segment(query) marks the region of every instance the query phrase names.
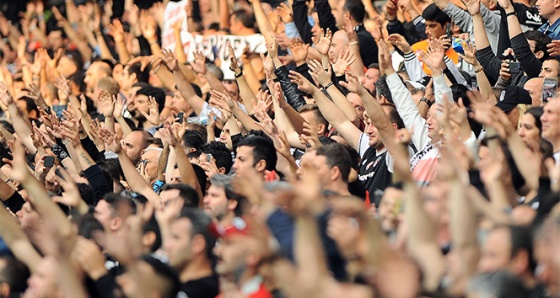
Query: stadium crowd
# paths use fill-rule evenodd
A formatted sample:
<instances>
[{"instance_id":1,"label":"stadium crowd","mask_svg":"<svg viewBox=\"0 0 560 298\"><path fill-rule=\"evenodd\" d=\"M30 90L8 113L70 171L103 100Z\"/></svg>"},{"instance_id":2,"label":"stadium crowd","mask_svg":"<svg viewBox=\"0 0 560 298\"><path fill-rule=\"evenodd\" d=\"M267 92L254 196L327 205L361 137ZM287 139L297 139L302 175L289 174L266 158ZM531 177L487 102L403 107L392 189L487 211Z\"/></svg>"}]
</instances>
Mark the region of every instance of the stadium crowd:
<instances>
[{"instance_id":1,"label":"stadium crowd","mask_svg":"<svg viewBox=\"0 0 560 298\"><path fill-rule=\"evenodd\" d=\"M560 72L560 2L556 0L378 0L184 0L180 1L130 0L1 0L0 5L0 200L0 297L187 297L192 298L237 297L470 297L523 298L560 297L560 97L556 97Z\"/></svg>"}]
</instances>

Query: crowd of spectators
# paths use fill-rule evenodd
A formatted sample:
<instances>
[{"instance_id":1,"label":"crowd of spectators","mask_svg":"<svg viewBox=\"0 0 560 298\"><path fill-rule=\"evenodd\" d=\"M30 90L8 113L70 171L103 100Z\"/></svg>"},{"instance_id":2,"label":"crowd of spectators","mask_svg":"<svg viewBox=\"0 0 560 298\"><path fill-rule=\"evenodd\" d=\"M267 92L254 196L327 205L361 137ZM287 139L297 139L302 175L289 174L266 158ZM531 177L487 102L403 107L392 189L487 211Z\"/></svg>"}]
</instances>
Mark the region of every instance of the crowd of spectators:
<instances>
[{"instance_id":1,"label":"crowd of spectators","mask_svg":"<svg viewBox=\"0 0 560 298\"><path fill-rule=\"evenodd\" d=\"M557 0L390 0L386 2L365 0L237 0L134 1L130 0L1 0L0 12L0 201L0 297L211 297L459 297L560 298L560 97L556 97L560 72L560 6Z\"/></svg>"}]
</instances>

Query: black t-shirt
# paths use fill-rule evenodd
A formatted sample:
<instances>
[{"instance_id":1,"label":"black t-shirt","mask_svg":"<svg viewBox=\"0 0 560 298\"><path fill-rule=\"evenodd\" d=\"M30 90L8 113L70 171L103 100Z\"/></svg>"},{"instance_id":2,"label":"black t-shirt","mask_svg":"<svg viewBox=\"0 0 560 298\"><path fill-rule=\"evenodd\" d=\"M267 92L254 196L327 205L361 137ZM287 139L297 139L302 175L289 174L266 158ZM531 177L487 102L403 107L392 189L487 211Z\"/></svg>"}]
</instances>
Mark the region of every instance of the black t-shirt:
<instances>
[{"instance_id":1,"label":"black t-shirt","mask_svg":"<svg viewBox=\"0 0 560 298\"><path fill-rule=\"evenodd\" d=\"M374 147L369 147L364 154L360 165L358 178L365 186L369 194L372 201L376 192L382 191L391 183L392 175L388 169L386 160L387 154L386 150L378 155Z\"/></svg>"},{"instance_id":2,"label":"black t-shirt","mask_svg":"<svg viewBox=\"0 0 560 298\"><path fill-rule=\"evenodd\" d=\"M181 284L181 291L185 293L189 298L214 298L220 294L219 281L217 275L213 275L205 277L198 279L189 281Z\"/></svg>"}]
</instances>

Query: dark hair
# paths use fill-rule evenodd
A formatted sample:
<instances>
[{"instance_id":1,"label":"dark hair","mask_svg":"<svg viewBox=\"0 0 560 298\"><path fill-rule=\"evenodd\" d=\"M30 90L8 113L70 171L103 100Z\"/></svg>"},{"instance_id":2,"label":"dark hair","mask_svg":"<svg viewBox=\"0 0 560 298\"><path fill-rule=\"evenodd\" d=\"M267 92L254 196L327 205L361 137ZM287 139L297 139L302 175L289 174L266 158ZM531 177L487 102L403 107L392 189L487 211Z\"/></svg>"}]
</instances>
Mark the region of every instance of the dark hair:
<instances>
[{"instance_id":1,"label":"dark hair","mask_svg":"<svg viewBox=\"0 0 560 298\"><path fill-rule=\"evenodd\" d=\"M184 203L183 207L198 207L200 202L200 198L198 194L195 189L191 186L187 184L181 183L175 184L166 184L161 187L161 192L171 190L178 190L179 192L178 196L182 199Z\"/></svg>"},{"instance_id":2,"label":"dark hair","mask_svg":"<svg viewBox=\"0 0 560 298\"><path fill-rule=\"evenodd\" d=\"M441 10L434 4L431 4L426 7L422 13L422 17L426 20L429 21L433 21L437 22L441 24L441 26L445 26L445 24L451 22L451 20L449 16Z\"/></svg>"},{"instance_id":3,"label":"dark hair","mask_svg":"<svg viewBox=\"0 0 560 298\"><path fill-rule=\"evenodd\" d=\"M473 277L470 281L468 287L468 292L472 292L479 293L479 297L513 298L521 298L530 297L530 292L524 285L522 280L511 272L505 271L495 271L493 272L481 273Z\"/></svg>"},{"instance_id":4,"label":"dark hair","mask_svg":"<svg viewBox=\"0 0 560 298\"><path fill-rule=\"evenodd\" d=\"M184 146L192 148L196 149L195 150L195 151L199 151L204 144L205 143L202 136L198 131L194 130L186 130L183 136L183 142Z\"/></svg>"},{"instance_id":5,"label":"dark hair","mask_svg":"<svg viewBox=\"0 0 560 298\"><path fill-rule=\"evenodd\" d=\"M525 250L527 254L529 270L532 273L535 269L537 265L533 257L533 241L531 232L528 228L519 226L509 226L511 241L511 259L521 250Z\"/></svg>"},{"instance_id":6,"label":"dark hair","mask_svg":"<svg viewBox=\"0 0 560 298\"><path fill-rule=\"evenodd\" d=\"M169 283L158 288L161 292L160 293L162 298L175 298L180 290L180 282L178 274L171 266L165 263L152 255L144 255L138 258L150 266L153 269L154 273L160 277L164 282Z\"/></svg>"},{"instance_id":7,"label":"dark hair","mask_svg":"<svg viewBox=\"0 0 560 298\"><path fill-rule=\"evenodd\" d=\"M347 183L352 163L352 159L350 154L344 145L337 143L327 145L323 146L316 150L316 156L325 156L328 164L330 168L334 167L338 167L341 173L341 180Z\"/></svg>"},{"instance_id":8,"label":"dark hair","mask_svg":"<svg viewBox=\"0 0 560 298\"><path fill-rule=\"evenodd\" d=\"M542 131L542 127L541 116L543 115L544 111L543 107L538 106L536 107L532 107L525 111L525 114L529 114L533 117L535 121L535 125L539 130L539 135Z\"/></svg>"},{"instance_id":9,"label":"dark hair","mask_svg":"<svg viewBox=\"0 0 560 298\"><path fill-rule=\"evenodd\" d=\"M207 132L206 127L200 124L194 123L187 125L187 131L191 130L196 131L199 133L202 138L203 142L203 144L207 142L208 136Z\"/></svg>"},{"instance_id":10,"label":"dark hair","mask_svg":"<svg viewBox=\"0 0 560 298\"><path fill-rule=\"evenodd\" d=\"M234 211L235 215L239 217L243 215L245 207L247 204L247 199L243 196L234 191L232 181L234 177L222 174L216 174L210 177L210 181L211 185L219 188L223 188L225 192L225 195L228 200L233 200L237 201L237 205Z\"/></svg>"},{"instance_id":11,"label":"dark hair","mask_svg":"<svg viewBox=\"0 0 560 298\"><path fill-rule=\"evenodd\" d=\"M9 285L12 297L17 297L25 291L27 287L27 282L26 282L30 275L30 273L26 265L20 261L13 257L9 256L0 256L0 260L1 259L5 261L5 266L0 267L0 283L5 283Z\"/></svg>"},{"instance_id":12,"label":"dark hair","mask_svg":"<svg viewBox=\"0 0 560 298\"><path fill-rule=\"evenodd\" d=\"M74 83L78 88L81 93L85 92L87 87L84 81L85 77L85 73L83 70L79 69L78 70L68 77L68 79Z\"/></svg>"},{"instance_id":13,"label":"dark hair","mask_svg":"<svg viewBox=\"0 0 560 298\"><path fill-rule=\"evenodd\" d=\"M161 113L164 108L166 95L162 88L153 87L148 85L143 87L136 92L136 95L141 95L150 96L154 97L158 105L158 111Z\"/></svg>"},{"instance_id":14,"label":"dark hair","mask_svg":"<svg viewBox=\"0 0 560 298\"><path fill-rule=\"evenodd\" d=\"M379 70L380 68L379 63L372 63L366 68L371 69L373 69L371 68Z\"/></svg>"},{"instance_id":15,"label":"dark hair","mask_svg":"<svg viewBox=\"0 0 560 298\"><path fill-rule=\"evenodd\" d=\"M111 213L115 214L123 207L129 208L129 209L132 215L136 212L136 207L135 203L132 199L132 197L115 193L108 193L103 196L103 200L109 204L110 205L113 212Z\"/></svg>"},{"instance_id":16,"label":"dark hair","mask_svg":"<svg viewBox=\"0 0 560 298\"><path fill-rule=\"evenodd\" d=\"M37 118L39 118L40 114L37 106L34 100L31 98L27 96L23 96L19 98L18 97L18 101L22 100L26 102L26 111L27 113L31 113L33 111L37 112L36 113Z\"/></svg>"},{"instance_id":17,"label":"dark hair","mask_svg":"<svg viewBox=\"0 0 560 298\"><path fill-rule=\"evenodd\" d=\"M85 215L81 216L76 219L76 225L78 228L78 235L83 237L87 239L93 239L93 234L95 231L104 232L103 226L94 216L90 213Z\"/></svg>"},{"instance_id":18,"label":"dark hair","mask_svg":"<svg viewBox=\"0 0 560 298\"><path fill-rule=\"evenodd\" d=\"M395 123L397 125L397 129L400 129L405 127L404 123L397 110L395 106L390 104L383 104L380 106L384 107L388 107L389 108L389 112L388 116L391 122L391 123Z\"/></svg>"},{"instance_id":19,"label":"dark hair","mask_svg":"<svg viewBox=\"0 0 560 298\"><path fill-rule=\"evenodd\" d=\"M298 109L299 113L308 112L308 111L312 111L318 124L323 124L325 127L325 131L329 130L328 129L329 123L327 119L325 118L316 104L305 104Z\"/></svg>"},{"instance_id":20,"label":"dark hair","mask_svg":"<svg viewBox=\"0 0 560 298\"><path fill-rule=\"evenodd\" d=\"M225 169L225 173L229 173L233 164L232 156L231 151L227 148L225 144L217 141L213 141L201 147L201 152L212 154L213 158L215 159L216 165L218 169L223 167Z\"/></svg>"},{"instance_id":21,"label":"dark hair","mask_svg":"<svg viewBox=\"0 0 560 298\"><path fill-rule=\"evenodd\" d=\"M142 64L138 62L128 66L127 71L128 69L128 75L136 74L136 77L139 82L143 82L148 83L149 78L150 66L148 65L143 71L141 70Z\"/></svg>"},{"instance_id":22,"label":"dark hair","mask_svg":"<svg viewBox=\"0 0 560 298\"><path fill-rule=\"evenodd\" d=\"M250 13L243 9L239 9L233 12L235 16L236 21L241 22L245 28L254 28L256 20L255 19L254 14Z\"/></svg>"},{"instance_id":23,"label":"dark hair","mask_svg":"<svg viewBox=\"0 0 560 298\"><path fill-rule=\"evenodd\" d=\"M379 96L383 96L385 99L391 103L393 103L392 94L391 96L391 91L387 83L387 79L386 75L381 75L375 84L376 89L377 93Z\"/></svg>"},{"instance_id":24,"label":"dark hair","mask_svg":"<svg viewBox=\"0 0 560 298\"><path fill-rule=\"evenodd\" d=\"M544 34L544 33L537 30L531 30L533 31L528 31L524 33L527 40L530 40L535 41L535 45L534 52L542 51L543 53L543 57L539 60L543 61L546 60L549 56L548 50L547 49L547 45L551 42L551 38Z\"/></svg>"},{"instance_id":25,"label":"dark hair","mask_svg":"<svg viewBox=\"0 0 560 298\"><path fill-rule=\"evenodd\" d=\"M83 201L87 203L89 205L94 205L96 200L95 201L94 189L89 184L83 183L77 183L77 187L79 191L81 197ZM110 186L112 192L113 189L112 184Z\"/></svg>"},{"instance_id":26,"label":"dark hair","mask_svg":"<svg viewBox=\"0 0 560 298\"><path fill-rule=\"evenodd\" d=\"M216 240L214 236L210 233L210 227L212 223L212 219L202 210L197 208L183 208L177 219L186 218L190 220L191 224L191 238L197 235L202 235L205 241L206 246L205 248L206 252L206 256L210 259L212 259L213 255L212 251L215 245Z\"/></svg>"},{"instance_id":27,"label":"dark hair","mask_svg":"<svg viewBox=\"0 0 560 298\"><path fill-rule=\"evenodd\" d=\"M124 175L118 159L116 158L112 158L114 159L108 159L100 161L97 162L97 165L103 170L109 173L113 180L120 180Z\"/></svg>"},{"instance_id":28,"label":"dark hair","mask_svg":"<svg viewBox=\"0 0 560 298\"><path fill-rule=\"evenodd\" d=\"M155 213L153 213L149 220L143 225L142 229L144 234L147 234L148 232L152 232L154 233L156 237L154 242L150 248L150 252L154 253L155 252L161 247L162 243L161 231L160 230L159 225L155 217Z\"/></svg>"},{"instance_id":29,"label":"dark hair","mask_svg":"<svg viewBox=\"0 0 560 298\"><path fill-rule=\"evenodd\" d=\"M268 137L263 136L249 135L238 142L237 148L244 146L251 147L253 152L253 166L255 166L260 160L264 160L266 163L266 170L275 170L277 162L277 156L273 141Z\"/></svg>"},{"instance_id":30,"label":"dark hair","mask_svg":"<svg viewBox=\"0 0 560 298\"><path fill-rule=\"evenodd\" d=\"M192 164L192 166L194 170L199 183L201 188L202 196L204 196L206 195L207 183L208 178L204 169L198 165L196 164Z\"/></svg>"},{"instance_id":31,"label":"dark hair","mask_svg":"<svg viewBox=\"0 0 560 298\"><path fill-rule=\"evenodd\" d=\"M361 0L346 0L344 4L343 9L344 11L348 11L353 19L359 23L362 23L365 17L365 7Z\"/></svg>"}]
</instances>

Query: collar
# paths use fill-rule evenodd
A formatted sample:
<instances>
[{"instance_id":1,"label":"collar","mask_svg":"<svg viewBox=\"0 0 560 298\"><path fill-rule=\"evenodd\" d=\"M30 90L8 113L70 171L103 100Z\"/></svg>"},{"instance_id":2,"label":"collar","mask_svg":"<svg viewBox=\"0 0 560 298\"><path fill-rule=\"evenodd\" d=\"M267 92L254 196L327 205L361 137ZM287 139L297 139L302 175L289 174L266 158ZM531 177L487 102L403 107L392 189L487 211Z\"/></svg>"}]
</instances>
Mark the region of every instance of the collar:
<instances>
[{"instance_id":1,"label":"collar","mask_svg":"<svg viewBox=\"0 0 560 298\"><path fill-rule=\"evenodd\" d=\"M361 23L359 24L354 27L354 31L356 31L360 30L361 27L363 27L363 24Z\"/></svg>"},{"instance_id":2,"label":"collar","mask_svg":"<svg viewBox=\"0 0 560 298\"><path fill-rule=\"evenodd\" d=\"M551 22L548 22L544 25L546 26L544 32L545 36L548 32L554 32L560 25L560 18L559 18L552 24L549 23Z\"/></svg>"},{"instance_id":3,"label":"collar","mask_svg":"<svg viewBox=\"0 0 560 298\"><path fill-rule=\"evenodd\" d=\"M250 279L241 286L241 292L245 295L250 295L260 290L261 285L263 282L263 277L259 275L257 275Z\"/></svg>"}]
</instances>

